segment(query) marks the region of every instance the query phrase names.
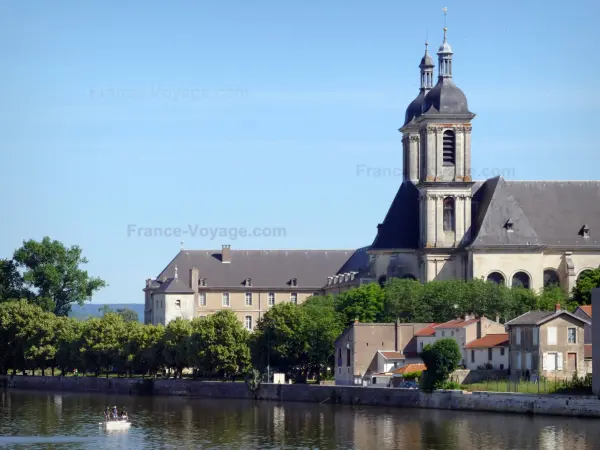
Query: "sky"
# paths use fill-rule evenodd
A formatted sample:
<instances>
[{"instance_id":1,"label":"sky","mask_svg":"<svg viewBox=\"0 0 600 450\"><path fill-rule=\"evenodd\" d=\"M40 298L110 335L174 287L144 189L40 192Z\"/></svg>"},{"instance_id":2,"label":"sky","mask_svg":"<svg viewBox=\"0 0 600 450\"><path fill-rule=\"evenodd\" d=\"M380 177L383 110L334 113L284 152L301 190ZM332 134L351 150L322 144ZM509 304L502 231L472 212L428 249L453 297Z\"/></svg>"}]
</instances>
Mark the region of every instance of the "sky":
<instances>
[{"instance_id":1,"label":"sky","mask_svg":"<svg viewBox=\"0 0 600 450\"><path fill-rule=\"evenodd\" d=\"M352 249L370 244L401 182L402 149L400 132L406 107L419 92L419 65L427 39L433 54L443 40L443 7L447 7L448 40L454 50L453 75L473 111L472 166L475 180L501 175L508 179L539 180L599 180L597 125L593 120L600 97L595 80L600 69L597 53L599 3L594 0L575 0L570 2L453 0L449 1L268 0L174 1L109 0L88 2L46 1L1 2L0 7L0 55L4 58L0 75L0 189L3 204L0 221L0 257L10 258L24 240L48 237L83 248L89 274L103 278L110 285L94 296L93 303L143 303L144 279L156 277L183 246L187 249L220 249L224 243L234 249ZM164 236L179 227L181 236Z\"/></svg>"}]
</instances>

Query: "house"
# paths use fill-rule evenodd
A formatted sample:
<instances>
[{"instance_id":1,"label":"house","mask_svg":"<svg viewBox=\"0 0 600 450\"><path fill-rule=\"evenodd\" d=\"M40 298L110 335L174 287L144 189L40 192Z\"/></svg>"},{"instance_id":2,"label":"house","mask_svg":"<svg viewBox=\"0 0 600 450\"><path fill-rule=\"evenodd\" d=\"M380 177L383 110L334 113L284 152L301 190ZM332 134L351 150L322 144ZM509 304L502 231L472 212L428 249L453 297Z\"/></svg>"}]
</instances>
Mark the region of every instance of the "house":
<instances>
[{"instance_id":1,"label":"house","mask_svg":"<svg viewBox=\"0 0 600 450\"><path fill-rule=\"evenodd\" d=\"M584 339L584 344L592 345L592 305L582 305L577 307L573 314L586 320L591 323L589 325L585 324Z\"/></svg>"},{"instance_id":2,"label":"house","mask_svg":"<svg viewBox=\"0 0 600 450\"><path fill-rule=\"evenodd\" d=\"M592 372L592 388L594 393L600 397L600 354L599 355L593 355L592 363L593 367ZM592 290L592 306L596 305L600 307L600 288L596 288ZM593 344L595 340L600 340L600 333L596 333L596 336L592 335L592 353L600 352L600 343L594 346ZM595 319L592 321L600 321L600 315ZM596 328L600 327L599 323ZM593 350L595 347L595 351Z\"/></svg>"},{"instance_id":3,"label":"house","mask_svg":"<svg viewBox=\"0 0 600 450\"><path fill-rule=\"evenodd\" d=\"M457 343L461 351L462 356L461 365L466 366L470 356L467 353L466 345L489 334L500 334L505 332L504 326L496 321L493 321L485 317L477 318L470 316L464 318L458 319L434 326L435 331L434 338L436 340L446 338L454 339Z\"/></svg>"},{"instance_id":4,"label":"house","mask_svg":"<svg viewBox=\"0 0 600 450\"><path fill-rule=\"evenodd\" d=\"M335 385L353 385L372 384L374 378L377 385L382 383L379 378L389 380L393 369L403 367L408 364L422 362L418 356L415 334L420 330L431 325L426 323L422 324L389 323L361 323L356 321L339 336L335 342L336 367L335 374Z\"/></svg>"},{"instance_id":5,"label":"house","mask_svg":"<svg viewBox=\"0 0 600 450\"><path fill-rule=\"evenodd\" d=\"M471 370L484 369L507 370L509 366L509 338L507 333L502 333L498 334L488 334L467 344L465 347L467 354L466 368Z\"/></svg>"},{"instance_id":6,"label":"house","mask_svg":"<svg viewBox=\"0 0 600 450\"><path fill-rule=\"evenodd\" d=\"M554 311L530 311L506 323L507 330L509 335L509 361L511 376L520 378L540 375L550 378L571 378L574 374L585 375L584 326L590 322L563 309L557 304Z\"/></svg>"},{"instance_id":7,"label":"house","mask_svg":"<svg viewBox=\"0 0 600 450\"><path fill-rule=\"evenodd\" d=\"M435 328L441 324L433 323L427 327L426 327L415 333L415 337L417 342L417 349L419 353L423 351L423 348L427 345L435 343Z\"/></svg>"},{"instance_id":8,"label":"house","mask_svg":"<svg viewBox=\"0 0 600 450\"><path fill-rule=\"evenodd\" d=\"M187 250L182 248L155 279L147 279L145 289L145 324L165 324L179 317L187 319L209 315L221 310L232 310L248 330L252 330L259 319L274 305L287 302L300 304L313 294L336 293L367 282L359 273L368 263L367 247L356 250L232 250L229 245L223 245L221 250ZM327 278L331 273L336 276Z\"/></svg>"}]
</instances>

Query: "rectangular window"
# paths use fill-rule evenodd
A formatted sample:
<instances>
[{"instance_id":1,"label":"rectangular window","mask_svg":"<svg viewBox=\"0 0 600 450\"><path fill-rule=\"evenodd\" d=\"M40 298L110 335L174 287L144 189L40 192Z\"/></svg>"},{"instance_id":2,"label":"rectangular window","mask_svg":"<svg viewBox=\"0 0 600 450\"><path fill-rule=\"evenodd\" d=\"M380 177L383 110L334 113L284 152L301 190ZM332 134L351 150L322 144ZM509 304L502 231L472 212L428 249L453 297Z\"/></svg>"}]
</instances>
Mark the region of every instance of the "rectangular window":
<instances>
[{"instance_id":1,"label":"rectangular window","mask_svg":"<svg viewBox=\"0 0 600 450\"><path fill-rule=\"evenodd\" d=\"M571 344L575 344L577 340L576 337L576 328L568 328L568 343Z\"/></svg>"},{"instance_id":2,"label":"rectangular window","mask_svg":"<svg viewBox=\"0 0 600 450\"><path fill-rule=\"evenodd\" d=\"M248 306L252 306L253 303L252 294L251 292L246 292L245 295L245 305Z\"/></svg>"},{"instance_id":3,"label":"rectangular window","mask_svg":"<svg viewBox=\"0 0 600 450\"><path fill-rule=\"evenodd\" d=\"M268 293L268 306L270 307L274 306L275 302L275 293Z\"/></svg>"},{"instance_id":4,"label":"rectangular window","mask_svg":"<svg viewBox=\"0 0 600 450\"><path fill-rule=\"evenodd\" d=\"M535 346L537 346L539 342L539 328L535 327L532 331L533 331L532 338L534 347Z\"/></svg>"},{"instance_id":5,"label":"rectangular window","mask_svg":"<svg viewBox=\"0 0 600 450\"><path fill-rule=\"evenodd\" d=\"M350 365L351 354L350 349L347 349L347 353L346 351L347 357L347 367L350 367L351 363Z\"/></svg>"},{"instance_id":6,"label":"rectangular window","mask_svg":"<svg viewBox=\"0 0 600 450\"><path fill-rule=\"evenodd\" d=\"M505 348L501 348L500 351L500 355L503 356L505 355Z\"/></svg>"},{"instance_id":7,"label":"rectangular window","mask_svg":"<svg viewBox=\"0 0 600 450\"><path fill-rule=\"evenodd\" d=\"M547 353L545 356L545 370L552 371L554 371L558 370L559 365L558 360L558 354L556 353Z\"/></svg>"},{"instance_id":8,"label":"rectangular window","mask_svg":"<svg viewBox=\"0 0 600 450\"><path fill-rule=\"evenodd\" d=\"M231 306L230 305L230 302L229 293L223 293L222 296L222 306L227 307Z\"/></svg>"},{"instance_id":9,"label":"rectangular window","mask_svg":"<svg viewBox=\"0 0 600 450\"><path fill-rule=\"evenodd\" d=\"M504 370L504 364L500 364L499 368L500 366L500 370Z\"/></svg>"},{"instance_id":10,"label":"rectangular window","mask_svg":"<svg viewBox=\"0 0 600 450\"><path fill-rule=\"evenodd\" d=\"M442 337L445 337L445 331L442 331Z\"/></svg>"},{"instance_id":11,"label":"rectangular window","mask_svg":"<svg viewBox=\"0 0 600 450\"><path fill-rule=\"evenodd\" d=\"M341 348L338 348L338 366L342 367L342 352Z\"/></svg>"},{"instance_id":12,"label":"rectangular window","mask_svg":"<svg viewBox=\"0 0 600 450\"><path fill-rule=\"evenodd\" d=\"M245 328L250 331L252 330L252 316L245 316Z\"/></svg>"},{"instance_id":13,"label":"rectangular window","mask_svg":"<svg viewBox=\"0 0 600 450\"><path fill-rule=\"evenodd\" d=\"M567 358L567 370L572 371L576 371L577 369L577 353L568 353Z\"/></svg>"},{"instance_id":14,"label":"rectangular window","mask_svg":"<svg viewBox=\"0 0 600 450\"><path fill-rule=\"evenodd\" d=\"M521 328L517 327L515 330L515 334L516 334L515 338L516 342L516 345L521 345Z\"/></svg>"},{"instance_id":15,"label":"rectangular window","mask_svg":"<svg viewBox=\"0 0 600 450\"><path fill-rule=\"evenodd\" d=\"M422 351L424 347L424 344L421 340L420 345L420 350Z\"/></svg>"},{"instance_id":16,"label":"rectangular window","mask_svg":"<svg viewBox=\"0 0 600 450\"><path fill-rule=\"evenodd\" d=\"M175 305L177 308L181 308L181 301L182 300L178 299L175 301Z\"/></svg>"},{"instance_id":17,"label":"rectangular window","mask_svg":"<svg viewBox=\"0 0 600 450\"><path fill-rule=\"evenodd\" d=\"M471 350L471 362L474 363L475 361L475 350Z\"/></svg>"},{"instance_id":18,"label":"rectangular window","mask_svg":"<svg viewBox=\"0 0 600 450\"><path fill-rule=\"evenodd\" d=\"M525 366L526 370L531 370L532 368L532 356L530 352L527 352L526 355L526 359Z\"/></svg>"},{"instance_id":19,"label":"rectangular window","mask_svg":"<svg viewBox=\"0 0 600 450\"><path fill-rule=\"evenodd\" d=\"M290 296L290 302L294 304L297 304L297 293L291 293Z\"/></svg>"},{"instance_id":20,"label":"rectangular window","mask_svg":"<svg viewBox=\"0 0 600 450\"><path fill-rule=\"evenodd\" d=\"M493 353L492 354L493 349L491 348L490 348L488 350L488 361L492 361L493 357L492 359Z\"/></svg>"},{"instance_id":21,"label":"rectangular window","mask_svg":"<svg viewBox=\"0 0 600 450\"><path fill-rule=\"evenodd\" d=\"M556 327L548 327L547 330L547 344L550 345L557 345L557 331Z\"/></svg>"},{"instance_id":22,"label":"rectangular window","mask_svg":"<svg viewBox=\"0 0 600 450\"><path fill-rule=\"evenodd\" d=\"M199 300L200 306L206 306L206 294L202 292L202 293L199 294Z\"/></svg>"},{"instance_id":23,"label":"rectangular window","mask_svg":"<svg viewBox=\"0 0 600 450\"><path fill-rule=\"evenodd\" d=\"M515 352L515 360L516 368L517 370L521 370L522 367L521 354L519 351Z\"/></svg>"}]
</instances>

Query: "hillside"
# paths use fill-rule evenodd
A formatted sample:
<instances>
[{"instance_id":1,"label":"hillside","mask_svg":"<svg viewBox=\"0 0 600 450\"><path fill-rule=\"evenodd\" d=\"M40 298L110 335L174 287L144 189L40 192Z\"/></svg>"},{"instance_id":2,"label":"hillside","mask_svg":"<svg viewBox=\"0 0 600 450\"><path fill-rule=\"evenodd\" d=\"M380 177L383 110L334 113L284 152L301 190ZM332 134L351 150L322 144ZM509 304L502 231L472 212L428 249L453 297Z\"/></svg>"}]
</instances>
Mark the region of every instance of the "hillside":
<instances>
[{"instance_id":1,"label":"hillside","mask_svg":"<svg viewBox=\"0 0 600 450\"><path fill-rule=\"evenodd\" d=\"M70 314L69 317L84 319L92 317L99 317L103 314L99 310L105 306L104 304L86 304L82 306L74 305ZM122 304L107 304L113 310L128 308L134 311L138 314L138 318L140 322L143 322L144 316L144 304L140 303L135 303L129 304L126 303Z\"/></svg>"}]
</instances>

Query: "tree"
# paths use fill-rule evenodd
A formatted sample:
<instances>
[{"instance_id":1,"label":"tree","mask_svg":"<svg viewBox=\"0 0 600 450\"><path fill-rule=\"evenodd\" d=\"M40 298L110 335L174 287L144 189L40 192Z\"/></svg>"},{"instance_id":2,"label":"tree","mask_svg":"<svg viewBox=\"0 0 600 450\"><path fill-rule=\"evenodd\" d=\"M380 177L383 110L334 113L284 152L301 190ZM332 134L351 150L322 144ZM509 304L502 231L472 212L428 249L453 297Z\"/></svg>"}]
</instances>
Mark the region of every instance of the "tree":
<instances>
[{"instance_id":1,"label":"tree","mask_svg":"<svg viewBox=\"0 0 600 450\"><path fill-rule=\"evenodd\" d=\"M302 382L306 378L308 365L307 354L309 345L304 335L304 327L306 323L305 311L298 305L290 303L282 303L274 306L258 321L251 339L251 346L254 363L262 370L267 366L275 368Z\"/></svg>"},{"instance_id":2,"label":"tree","mask_svg":"<svg viewBox=\"0 0 600 450\"><path fill-rule=\"evenodd\" d=\"M109 313L114 313L113 309L107 304L104 304L102 307L98 308L98 312L101 313L101 316L104 316Z\"/></svg>"},{"instance_id":3,"label":"tree","mask_svg":"<svg viewBox=\"0 0 600 450\"><path fill-rule=\"evenodd\" d=\"M421 358L428 369L423 373L422 382L423 389L427 390L440 389L448 379L451 373L456 370L462 357L459 347L454 339L441 339L432 344L426 345L421 354Z\"/></svg>"},{"instance_id":4,"label":"tree","mask_svg":"<svg viewBox=\"0 0 600 450\"><path fill-rule=\"evenodd\" d=\"M121 316L114 313L107 313L101 318L93 318L83 322L84 325L80 343L80 347L83 354L85 367L94 371L98 377L102 369L105 369L107 379L112 367L120 363L125 343L127 339L127 329Z\"/></svg>"},{"instance_id":5,"label":"tree","mask_svg":"<svg viewBox=\"0 0 600 450\"><path fill-rule=\"evenodd\" d=\"M56 365L61 371L63 375L76 368L80 371L85 371L85 366L82 352L80 346L82 343L82 337L85 326L85 322L78 321L67 317L62 316L57 318L57 349L55 357Z\"/></svg>"},{"instance_id":6,"label":"tree","mask_svg":"<svg viewBox=\"0 0 600 450\"><path fill-rule=\"evenodd\" d=\"M591 304L591 293L594 288L600 288L600 268L584 271L581 275L572 291L572 299L580 305L587 305Z\"/></svg>"},{"instance_id":7,"label":"tree","mask_svg":"<svg viewBox=\"0 0 600 450\"><path fill-rule=\"evenodd\" d=\"M349 325L356 320L367 323L382 321L384 314L384 298L385 300L384 290L376 283L372 283L363 285L340 294L335 298L336 310L345 315L345 323Z\"/></svg>"},{"instance_id":8,"label":"tree","mask_svg":"<svg viewBox=\"0 0 600 450\"><path fill-rule=\"evenodd\" d=\"M77 246L67 248L60 242L45 236L41 242L31 240L24 242L22 247L16 250L13 259L24 271L23 278L26 286L36 290L34 301L44 307L49 308L58 316L67 316L73 303L81 305L90 300L96 291L106 286L106 282L98 278L90 277L87 272L78 267L87 263L87 259L83 257L81 248Z\"/></svg>"},{"instance_id":9,"label":"tree","mask_svg":"<svg viewBox=\"0 0 600 450\"><path fill-rule=\"evenodd\" d=\"M190 362L204 373L217 374L226 378L232 378L246 371L251 364L250 350L248 346L249 332L245 329L232 311L222 310L206 318L200 318L192 320L192 333L190 339L189 349Z\"/></svg>"},{"instance_id":10,"label":"tree","mask_svg":"<svg viewBox=\"0 0 600 450\"><path fill-rule=\"evenodd\" d=\"M424 323L431 322L432 318L431 310L423 301L425 286L418 281L409 279L392 278L387 283L384 289L384 313L386 322L392 322L397 319L403 323Z\"/></svg>"},{"instance_id":11,"label":"tree","mask_svg":"<svg viewBox=\"0 0 600 450\"><path fill-rule=\"evenodd\" d=\"M129 308L121 308L116 310L116 313L122 316L124 321L127 322L135 322L139 323L139 317L137 312Z\"/></svg>"},{"instance_id":12,"label":"tree","mask_svg":"<svg viewBox=\"0 0 600 450\"><path fill-rule=\"evenodd\" d=\"M19 299L28 295L23 285L23 279L20 273L19 273L17 264L13 260L7 259L0 259L0 302L12 299Z\"/></svg>"},{"instance_id":13,"label":"tree","mask_svg":"<svg viewBox=\"0 0 600 450\"><path fill-rule=\"evenodd\" d=\"M181 378L183 369L189 365L188 358L188 349L189 339L192 329L189 321L181 318L177 318L167 324L163 337L163 353L166 365L175 370L175 375Z\"/></svg>"}]
</instances>

